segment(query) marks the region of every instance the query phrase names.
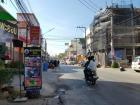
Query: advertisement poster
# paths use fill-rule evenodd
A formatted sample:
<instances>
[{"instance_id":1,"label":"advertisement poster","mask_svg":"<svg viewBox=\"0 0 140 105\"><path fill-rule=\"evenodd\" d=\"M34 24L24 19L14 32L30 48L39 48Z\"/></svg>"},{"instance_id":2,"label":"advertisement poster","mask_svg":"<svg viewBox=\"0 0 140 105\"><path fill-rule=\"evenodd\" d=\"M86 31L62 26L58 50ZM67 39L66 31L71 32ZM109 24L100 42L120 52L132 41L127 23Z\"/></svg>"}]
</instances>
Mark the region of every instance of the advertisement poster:
<instances>
[{"instance_id":1,"label":"advertisement poster","mask_svg":"<svg viewBox=\"0 0 140 105\"><path fill-rule=\"evenodd\" d=\"M24 85L25 89L41 89L42 85L42 81L41 70L41 48L39 47L25 47L24 50L24 58L25 62L24 77Z\"/></svg>"},{"instance_id":2,"label":"advertisement poster","mask_svg":"<svg viewBox=\"0 0 140 105\"><path fill-rule=\"evenodd\" d=\"M40 27L38 26L33 26L31 27L30 28L30 44L37 45L39 45L39 39L40 31Z\"/></svg>"},{"instance_id":3,"label":"advertisement poster","mask_svg":"<svg viewBox=\"0 0 140 105\"><path fill-rule=\"evenodd\" d=\"M27 32L26 33L27 29L25 28L19 28L18 31L18 38L21 42L22 41L26 43L27 41L28 45L30 42L29 35L28 37L26 42L26 36Z\"/></svg>"}]
</instances>

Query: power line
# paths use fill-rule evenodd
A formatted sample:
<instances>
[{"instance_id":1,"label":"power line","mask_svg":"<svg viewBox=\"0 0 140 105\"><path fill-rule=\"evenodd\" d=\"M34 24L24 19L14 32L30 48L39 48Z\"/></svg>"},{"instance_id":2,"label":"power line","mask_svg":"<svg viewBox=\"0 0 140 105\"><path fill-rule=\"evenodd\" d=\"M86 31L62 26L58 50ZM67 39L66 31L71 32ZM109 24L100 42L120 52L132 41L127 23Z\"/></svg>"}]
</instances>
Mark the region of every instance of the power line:
<instances>
[{"instance_id":1,"label":"power line","mask_svg":"<svg viewBox=\"0 0 140 105\"><path fill-rule=\"evenodd\" d=\"M26 0L28 5L31 12L33 13L32 7L31 6L29 0Z\"/></svg>"},{"instance_id":2,"label":"power line","mask_svg":"<svg viewBox=\"0 0 140 105\"><path fill-rule=\"evenodd\" d=\"M80 0L77 0L82 4L88 9L93 12L96 12L93 10Z\"/></svg>"},{"instance_id":3,"label":"power line","mask_svg":"<svg viewBox=\"0 0 140 105\"><path fill-rule=\"evenodd\" d=\"M21 10L19 9L15 6L15 5L12 0L10 0L11 3L17 11L17 12ZM23 15L22 16L23 20L26 21Z\"/></svg>"},{"instance_id":4,"label":"power line","mask_svg":"<svg viewBox=\"0 0 140 105\"><path fill-rule=\"evenodd\" d=\"M83 0L87 5L93 9L99 10L97 8L92 5L90 4L92 3L90 3L85 0Z\"/></svg>"},{"instance_id":5,"label":"power line","mask_svg":"<svg viewBox=\"0 0 140 105\"><path fill-rule=\"evenodd\" d=\"M31 22L29 16L28 16L23 13L27 13L27 11L22 4L25 4L22 2L21 4L21 1L19 0L15 0L16 3L18 7L22 13L22 14L25 19L28 26L31 26Z\"/></svg>"},{"instance_id":6,"label":"power line","mask_svg":"<svg viewBox=\"0 0 140 105\"><path fill-rule=\"evenodd\" d=\"M44 39L51 40L58 40L60 41L63 40L61 41L66 40L73 40L71 39L62 39L50 38L46 38Z\"/></svg>"},{"instance_id":7,"label":"power line","mask_svg":"<svg viewBox=\"0 0 140 105\"><path fill-rule=\"evenodd\" d=\"M88 0L89 2L93 4L96 8L101 8L91 0Z\"/></svg>"},{"instance_id":8,"label":"power line","mask_svg":"<svg viewBox=\"0 0 140 105\"><path fill-rule=\"evenodd\" d=\"M10 1L16 10L19 11L17 7L15 5L12 0L10 0Z\"/></svg>"}]
</instances>

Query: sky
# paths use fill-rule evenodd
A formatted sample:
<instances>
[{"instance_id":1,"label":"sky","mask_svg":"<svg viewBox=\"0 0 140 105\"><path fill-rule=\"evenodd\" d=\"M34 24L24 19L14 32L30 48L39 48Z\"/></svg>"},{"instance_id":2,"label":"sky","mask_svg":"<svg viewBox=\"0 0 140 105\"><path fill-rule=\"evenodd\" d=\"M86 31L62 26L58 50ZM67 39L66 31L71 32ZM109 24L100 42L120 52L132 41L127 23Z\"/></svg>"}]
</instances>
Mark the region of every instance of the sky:
<instances>
[{"instance_id":1,"label":"sky","mask_svg":"<svg viewBox=\"0 0 140 105\"><path fill-rule=\"evenodd\" d=\"M55 55L64 52L68 46L65 46L65 43L67 43L71 40L75 38L85 37L84 36L84 30L76 28L78 26L83 26L88 28L94 18L94 16L101 8L105 8L107 6L105 5L110 5L112 1L116 2L121 1L128 1L126 2L133 1L134 7L140 7L140 0L28 0L23 0L26 4L29 10L35 14L40 24L42 32L44 38L47 38L47 50L50 55ZM5 4L0 3L8 12L16 18L16 15L17 11L10 1L10 0L7 0ZM87 5L86 2L90 4L90 7L88 7L84 6ZM84 3L86 5L81 4ZM50 31L48 30L53 29Z\"/></svg>"}]
</instances>

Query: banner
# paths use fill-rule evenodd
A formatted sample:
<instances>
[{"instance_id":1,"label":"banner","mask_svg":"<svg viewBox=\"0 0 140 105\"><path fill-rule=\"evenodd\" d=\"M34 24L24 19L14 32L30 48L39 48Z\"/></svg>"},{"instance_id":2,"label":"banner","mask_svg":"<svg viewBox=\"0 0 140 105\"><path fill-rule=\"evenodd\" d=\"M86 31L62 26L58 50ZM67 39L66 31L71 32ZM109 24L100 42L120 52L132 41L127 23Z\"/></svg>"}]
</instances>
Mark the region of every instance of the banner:
<instances>
[{"instance_id":1,"label":"banner","mask_svg":"<svg viewBox=\"0 0 140 105\"><path fill-rule=\"evenodd\" d=\"M42 81L41 70L41 48L39 47L25 47L24 50L24 57L25 61L24 64L25 62L24 77L24 88L28 90L29 89L41 89L42 85Z\"/></svg>"},{"instance_id":2,"label":"banner","mask_svg":"<svg viewBox=\"0 0 140 105\"><path fill-rule=\"evenodd\" d=\"M40 27L38 26L31 26L30 29L30 44L37 45L39 45L39 41L40 31Z\"/></svg>"}]
</instances>

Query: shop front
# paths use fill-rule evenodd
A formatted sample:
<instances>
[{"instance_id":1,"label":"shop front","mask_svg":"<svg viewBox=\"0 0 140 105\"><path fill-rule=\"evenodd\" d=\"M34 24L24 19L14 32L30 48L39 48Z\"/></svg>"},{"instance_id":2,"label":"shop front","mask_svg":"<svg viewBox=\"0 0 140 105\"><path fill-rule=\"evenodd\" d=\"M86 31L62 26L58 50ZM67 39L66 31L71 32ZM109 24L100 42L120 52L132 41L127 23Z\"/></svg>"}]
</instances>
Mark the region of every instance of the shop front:
<instances>
[{"instance_id":1,"label":"shop front","mask_svg":"<svg viewBox=\"0 0 140 105\"><path fill-rule=\"evenodd\" d=\"M16 56L13 55L16 53L13 48L12 40L16 38L17 38L17 33L18 31L16 23L16 19L13 18L4 8L0 7L0 15L1 13L0 18L0 59L3 60L12 60L16 59L15 60L17 59Z\"/></svg>"}]
</instances>

